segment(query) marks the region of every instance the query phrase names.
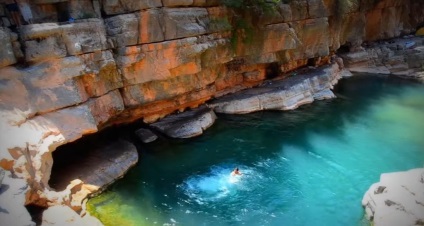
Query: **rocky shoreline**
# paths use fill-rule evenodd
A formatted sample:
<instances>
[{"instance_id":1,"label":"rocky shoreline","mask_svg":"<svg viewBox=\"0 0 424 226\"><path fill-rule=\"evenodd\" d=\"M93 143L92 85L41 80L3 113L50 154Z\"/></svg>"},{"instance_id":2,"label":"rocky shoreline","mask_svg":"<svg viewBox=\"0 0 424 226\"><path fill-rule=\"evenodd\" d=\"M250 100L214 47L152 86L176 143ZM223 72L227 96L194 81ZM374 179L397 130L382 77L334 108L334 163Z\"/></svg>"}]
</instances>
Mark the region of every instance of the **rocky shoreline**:
<instances>
[{"instance_id":1,"label":"rocky shoreline","mask_svg":"<svg viewBox=\"0 0 424 226\"><path fill-rule=\"evenodd\" d=\"M419 168L406 171L381 174L380 181L372 185L365 194L362 201L362 204L365 209L366 214L366 218L372 222L374 226L383 226L420 225L424 225L424 168Z\"/></svg>"},{"instance_id":2,"label":"rocky shoreline","mask_svg":"<svg viewBox=\"0 0 424 226\"><path fill-rule=\"evenodd\" d=\"M140 128L138 135L146 142L152 142L158 134L176 138L187 138L200 135L215 122L217 113L241 114L261 110L289 110L316 100L335 97L331 90L337 80L350 74L348 70L375 73L391 74L422 80L423 58L422 37L410 37L401 41L376 43L372 41L389 39L414 32L423 19L419 1L380 0L378 4L366 4L361 1L348 1L342 12L333 1L312 0L281 2L273 16L262 14L258 18L245 15L245 22L254 24L255 34L250 44L237 35L243 30L230 23L239 16L216 0L134 1L127 0L115 1L57 1L40 0L28 2L34 22L12 30L1 24L0 39L4 45L0 50L0 138L0 167L7 171L0 188L5 189L0 198L16 200L1 202L0 218L15 219L17 225L32 225L30 216L23 206L36 206L47 209L42 224L62 224L53 216L70 216L70 224L78 222L78 216L87 216L84 210L85 202L90 195L100 191L120 177L138 161L137 150L128 143L124 151L115 147L111 156L122 161L102 170L112 160L93 155L99 167L87 168L91 174L80 177L86 179L64 181L64 190L51 188L50 183L54 161L53 154L58 148L115 125L143 120L147 128ZM341 47L350 49L348 53L340 54L345 63L334 55ZM0 4L0 14L3 22L9 20L5 14L4 4ZM58 12L57 2L69 6L60 8L68 12ZM72 16L72 20L60 21L63 15ZM306 73L301 72L306 68L310 70Z\"/></svg>"},{"instance_id":3,"label":"rocky shoreline","mask_svg":"<svg viewBox=\"0 0 424 226\"><path fill-rule=\"evenodd\" d=\"M217 98L198 108L170 115L154 123L149 124L147 128L142 129L148 137L144 142L153 142L152 136L157 137L158 133L173 138L188 138L201 135L208 127L212 126L217 117L214 113L241 114L264 110L292 110L304 104L308 104L316 100L335 98L331 90L340 78L352 76L351 72L362 72L388 74L386 70L382 71L374 65L363 66L357 59L355 54L341 55L345 59L349 59L345 69L342 59L335 57L331 64L319 67L311 67L306 70L292 72L290 77L269 80L258 86ZM90 222L90 226L102 224L85 213L85 205L88 196L101 191L114 181L123 176L127 170L137 162L137 152L133 147L133 154L124 157L125 152L118 152L123 156L123 160L132 162L125 166L119 163L116 170L106 179L102 176L103 173L85 175L89 178L98 175L93 183L86 179L73 180L62 192L46 192L50 199L59 204L45 212L43 219L43 224L49 225L49 222L61 222L61 218L57 218L57 213L61 213L76 222ZM424 38L418 37L411 39L417 41L415 47L397 51L397 54L404 54L414 51L418 59L423 56L422 47ZM370 219L375 215L376 205L369 204L375 202L373 198L368 199L372 200L363 204ZM94 172L98 170L103 172L113 168L109 167L96 167L101 165L101 159L98 165L88 171ZM411 63L415 68L405 70L416 72L422 65ZM358 55L362 58L365 53L373 53L368 49L364 49L363 53ZM26 218L20 218L25 222L31 222L28 214ZM87 217L81 218L72 210ZM22 188L21 196L24 196L26 190ZM403 77L417 79L413 76ZM371 197L369 190L366 196ZM7 187L7 179L3 184ZM111 160L105 160L108 165ZM405 60L412 59L405 56ZM391 75L400 75L395 72ZM26 183L22 181L22 187ZM370 190L375 188L374 184ZM14 216L8 214L9 218ZM141 140L143 135L139 135Z\"/></svg>"}]
</instances>

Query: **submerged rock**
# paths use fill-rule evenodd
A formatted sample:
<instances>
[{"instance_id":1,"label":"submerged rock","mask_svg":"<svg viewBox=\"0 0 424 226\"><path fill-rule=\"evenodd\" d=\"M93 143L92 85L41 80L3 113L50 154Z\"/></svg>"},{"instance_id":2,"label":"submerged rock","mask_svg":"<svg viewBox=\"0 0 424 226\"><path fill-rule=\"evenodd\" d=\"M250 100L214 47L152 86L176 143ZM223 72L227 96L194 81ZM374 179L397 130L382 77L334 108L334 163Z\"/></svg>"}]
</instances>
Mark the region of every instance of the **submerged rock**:
<instances>
[{"instance_id":1,"label":"submerged rock","mask_svg":"<svg viewBox=\"0 0 424 226\"><path fill-rule=\"evenodd\" d=\"M151 126L160 131L173 138L188 138L197 136L202 135L203 131L212 126L215 121L216 117L215 113L212 110L205 106L201 106L201 107L178 114L168 116L155 123L152 123Z\"/></svg>"},{"instance_id":2,"label":"submerged rock","mask_svg":"<svg viewBox=\"0 0 424 226\"><path fill-rule=\"evenodd\" d=\"M386 226L419 225L423 225L424 221L424 168L419 168L408 171L382 174L380 178L380 182L373 184L365 194L363 198L362 203L365 209L367 219L371 220L375 226Z\"/></svg>"},{"instance_id":3,"label":"submerged rock","mask_svg":"<svg viewBox=\"0 0 424 226\"><path fill-rule=\"evenodd\" d=\"M211 102L208 107L214 108L214 112L232 114L242 114L264 110L289 110L294 109L304 104L310 103L317 99L317 100L333 98L335 97L331 90L333 87L342 76L347 76L348 72L341 70L338 64L335 63L331 65L323 67L305 74L297 75L283 80L271 81L261 86L253 88L229 95Z\"/></svg>"},{"instance_id":4,"label":"submerged rock","mask_svg":"<svg viewBox=\"0 0 424 226\"><path fill-rule=\"evenodd\" d=\"M135 131L135 133L140 140L144 143L149 143L154 141L159 137L151 131L152 130L142 128Z\"/></svg>"}]
</instances>

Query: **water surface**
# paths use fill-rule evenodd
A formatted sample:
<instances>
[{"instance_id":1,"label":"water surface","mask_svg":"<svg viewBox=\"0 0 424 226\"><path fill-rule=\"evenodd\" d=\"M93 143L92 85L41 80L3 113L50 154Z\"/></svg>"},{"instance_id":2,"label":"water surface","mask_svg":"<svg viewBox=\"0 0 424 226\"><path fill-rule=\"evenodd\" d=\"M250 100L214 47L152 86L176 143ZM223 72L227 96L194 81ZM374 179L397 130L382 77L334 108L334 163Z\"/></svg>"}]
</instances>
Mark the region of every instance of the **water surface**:
<instances>
[{"instance_id":1,"label":"water surface","mask_svg":"<svg viewBox=\"0 0 424 226\"><path fill-rule=\"evenodd\" d=\"M317 225L367 225L361 203L363 195L370 185L378 181L380 173L405 170L424 166L424 140L421 135L424 128L424 85L404 80L371 76L357 76L340 82L335 91L339 98L327 101L321 101L287 112L270 111L244 115L218 115L218 120L203 136L187 140L175 140L163 139L140 149L140 162L123 178L101 195L90 200L88 204L89 211L107 225ZM233 179L229 175L234 167L239 167L243 175Z\"/></svg>"}]
</instances>

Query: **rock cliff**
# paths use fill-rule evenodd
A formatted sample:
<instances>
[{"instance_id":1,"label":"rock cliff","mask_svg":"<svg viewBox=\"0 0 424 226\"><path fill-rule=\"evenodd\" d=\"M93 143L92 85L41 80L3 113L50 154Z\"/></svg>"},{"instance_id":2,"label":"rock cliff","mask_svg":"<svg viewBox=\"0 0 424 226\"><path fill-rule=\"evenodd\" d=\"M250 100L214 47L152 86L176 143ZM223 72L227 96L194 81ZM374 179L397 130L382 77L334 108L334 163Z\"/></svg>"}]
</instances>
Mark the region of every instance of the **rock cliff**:
<instances>
[{"instance_id":1,"label":"rock cliff","mask_svg":"<svg viewBox=\"0 0 424 226\"><path fill-rule=\"evenodd\" d=\"M62 204L76 207L75 203L71 205L76 190L68 189L70 199L64 204L62 193L51 188L49 183L53 162L52 153L58 147L114 124L127 123L139 119L152 123L174 112L182 112L199 106L212 99L262 84L264 80L276 77L282 79L295 69L306 66L314 67L329 64L334 53L341 47L355 51L360 50L363 42L396 37L413 32L424 20L422 1L406 0L382 0L378 1L356 0L301 0L281 1L270 14L260 10L243 12L223 6L218 0L207 1L203 0L120 0L36 0L26 1L32 15L24 15L31 23L12 30L6 27L14 24L0 0L0 16L2 20L0 30L0 39L3 44L0 53L0 166L31 186L21 194L26 195L24 204L43 206ZM332 95L328 91L333 80L329 78L329 84L315 84L313 79L308 83L317 85L304 98L304 102ZM277 108L288 109L296 107L298 103L288 103ZM207 123L215 119L213 112L205 115ZM198 132L208 126L196 121ZM272 108L271 103L262 109Z\"/></svg>"}]
</instances>

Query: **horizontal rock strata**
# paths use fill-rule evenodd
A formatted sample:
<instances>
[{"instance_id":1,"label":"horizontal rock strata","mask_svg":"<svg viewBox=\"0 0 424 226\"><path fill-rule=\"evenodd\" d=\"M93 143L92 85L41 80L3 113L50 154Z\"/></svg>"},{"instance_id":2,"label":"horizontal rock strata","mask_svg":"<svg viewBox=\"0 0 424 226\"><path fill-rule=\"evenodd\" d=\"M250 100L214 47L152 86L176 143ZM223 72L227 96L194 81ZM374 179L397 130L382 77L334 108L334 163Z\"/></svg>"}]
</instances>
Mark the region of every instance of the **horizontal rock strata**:
<instances>
[{"instance_id":1,"label":"horizontal rock strata","mask_svg":"<svg viewBox=\"0 0 424 226\"><path fill-rule=\"evenodd\" d=\"M81 204L86 201L87 196L100 192L115 181L120 178L133 166L138 162L138 155L136 147L128 141L120 140L112 143L108 142L107 144L88 151L83 156L77 163L73 160L68 160L65 166L60 166L51 177L49 182L54 189L55 187L58 193L51 192L51 195L58 195L62 194L61 200L55 200L59 204L63 202L66 203L75 210L80 211L82 210Z\"/></svg>"},{"instance_id":2,"label":"horizontal rock strata","mask_svg":"<svg viewBox=\"0 0 424 226\"><path fill-rule=\"evenodd\" d=\"M327 99L336 97L331 90L333 87L342 76L342 71L337 63L317 69L311 72L295 76L282 80L270 81L258 87L253 88L223 97L209 103L208 106L214 109L216 113L237 114L242 114L264 110L289 110L297 108L301 105L313 102L316 99Z\"/></svg>"},{"instance_id":3,"label":"horizontal rock strata","mask_svg":"<svg viewBox=\"0 0 424 226\"><path fill-rule=\"evenodd\" d=\"M219 0L102 0L59 1L55 0L26 1L32 14L32 24L24 25L14 30L5 27L14 23L5 13L4 4L0 4L0 97L0 158L0 166L31 185L26 192L26 203L46 207L60 202L78 210L75 204L63 199L64 194L53 191L48 184L53 163L52 153L58 147L114 124L127 123L141 119L150 124L171 114L199 107L212 99L262 84L264 81L305 66L327 65L335 52L343 45L356 52L363 42L390 38L413 32L424 20L421 2L409 0L381 0L374 4L369 1L348 0L339 5L336 1L318 0L281 1L273 14L244 12L236 15L234 10L221 5ZM331 85L324 85L321 80L312 78L282 92L268 91L276 87L262 86L257 89L258 97L251 96L252 106L231 104L226 110L245 112L261 109L291 109L313 100L332 97ZM202 123L180 131L184 138L198 133L206 127ZM419 62L408 58L408 67L419 68ZM390 69L398 72L403 70L403 63ZM236 18L243 18L246 27L241 27ZM209 124L214 116L210 113L204 121ZM168 136L182 137L172 133ZM68 186L79 186L80 182Z\"/></svg>"},{"instance_id":4,"label":"horizontal rock strata","mask_svg":"<svg viewBox=\"0 0 424 226\"><path fill-rule=\"evenodd\" d=\"M414 79L418 81L424 82L424 36L413 36L411 37L406 37L383 42L377 42L371 43L362 50L343 54L340 56L344 59L344 63L348 70L355 72L360 72L393 75L406 78Z\"/></svg>"},{"instance_id":5,"label":"horizontal rock strata","mask_svg":"<svg viewBox=\"0 0 424 226\"><path fill-rule=\"evenodd\" d=\"M215 113L210 109L205 106L202 106L196 109L188 111L178 114L171 115L157 122L150 124L150 126L160 131L170 137L175 138L188 138L201 135L203 131L212 126L215 121L216 117Z\"/></svg>"},{"instance_id":6,"label":"horizontal rock strata","mask_svg":"<svg viewBox=\"0 0 424 226\"><path fill-rule=\"evenodd\" d=\"M365 209L367 219L371 220L375 226L379 226L422 225L424 222L424 168L418 168L408 171L382 174L380 177L380 181L372 185L363 197L362 204Z\"/></svg>"}]
</instances>

